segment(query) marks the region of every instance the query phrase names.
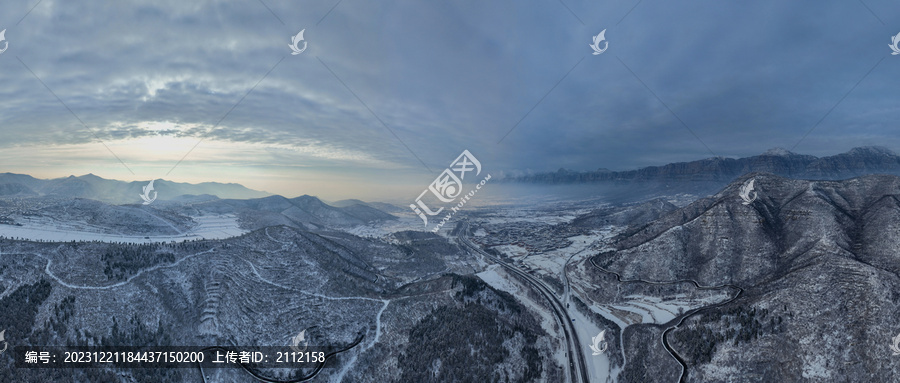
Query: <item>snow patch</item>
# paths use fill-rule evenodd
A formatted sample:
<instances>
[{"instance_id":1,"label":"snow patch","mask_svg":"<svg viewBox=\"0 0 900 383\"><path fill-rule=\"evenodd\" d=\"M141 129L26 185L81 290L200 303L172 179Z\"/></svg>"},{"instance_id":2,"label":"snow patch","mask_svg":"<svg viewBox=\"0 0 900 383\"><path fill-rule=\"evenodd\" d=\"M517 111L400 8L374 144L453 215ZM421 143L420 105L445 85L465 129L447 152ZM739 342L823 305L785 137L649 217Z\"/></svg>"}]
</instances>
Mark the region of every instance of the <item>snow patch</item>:
<instances>
[{"instance_id":1,"label":"snow patch","mask_svg":"<svg viewBox=\"0 0 900 383\"><path fill-rule=\"evenodd\" d=\"M159 236L119 235L77 230L75 226L56 226L58 222L27 221L21 226L3 225L0 235L9 238L21 238L33 241L41 240L54 242L77 241L119 242L140 243L164 242L203 239L223 239L242 235L248 232L240 228L237 217L232 214L226 215L208 215L192 217L198 224L196 228L190 232L180 235Z\"/></svg>"},{"instance_id":2,"label":"snow patch","mask_svg":"<svg viewBox=\"0 0 900 383\"><path fill-rule=\"evenodd\" d=\"M494 288L512 294L520 302L531 310L539 315L541 327L549 334L555 338L562 347L558 348L553 355L558 366L568 366L565 350L566 346L562 346L565 341L559 334L561 324L557 324L555 317L550 314L549 309L531 300L518 284L505 278L506 273L502 269L500 265L493 264L484 271L475 275Z\"/></svg>"}]
</instances>

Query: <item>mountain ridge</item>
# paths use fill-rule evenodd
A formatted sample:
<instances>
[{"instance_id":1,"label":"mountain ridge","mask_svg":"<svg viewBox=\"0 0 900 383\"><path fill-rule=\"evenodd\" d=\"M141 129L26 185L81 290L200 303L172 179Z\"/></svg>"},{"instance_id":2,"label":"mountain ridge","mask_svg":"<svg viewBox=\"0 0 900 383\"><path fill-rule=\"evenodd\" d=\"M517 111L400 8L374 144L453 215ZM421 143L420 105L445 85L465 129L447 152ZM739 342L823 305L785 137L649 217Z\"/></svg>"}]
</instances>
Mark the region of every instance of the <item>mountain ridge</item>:
<instances>
[{"instance_id":1,"label":"mountain ridge","mask_svg":"<svg viewBox=\"0 0 900 383\"><path fill-rule=\"evenodd\" d=\"M505 177L504 182L548 184L650 181L668 182L689 181L731 181L741 175L752 172L766 172L785 177L798 178L837 179L882 172L890 174L900 174L900 156L886 148L878 146L855 147L847 152L825 157L820 157L795 153L782 148L774 148L756 156L737 158L712 157L688 162L678 162L623 171L613 171L603 168L593 171L580 172L564 169L553 172L546 172L520 176Z\"/></svg>"},{"instance_id":2,"label":"mountain ridge","mask_svg":"<svg viewBox=\"0 0 900 383\"><path fill-rule=\"evenodd\" d=\"M51 195L76 198L86 198L116 204L138 203L144 188L150 181L124 181L107 179L91 174L50 179L39 179L29 175L12 173L0 173L0 186L8 185L0 189L0 196L17 195ZM185 195L213 195L222 199L243 199L260 198L272 195L271 193L250 189L236 183L203 182L195 184L170 181L162 179L154 179L154 188L160 200L172 200Z\"/></svg>"},{"instance_id":3,"label":"mountain ridge","mask_svg":"<svg viewBox=\"0 0 900 383\"><path fill-rule=\"evenodd\" d=\"M623 374L629 381L660 382L677 380L677 365L654 376L641 369L641 365L661 365L675 357L686 366L685 375L695 382L719 382L761 371L761 381L806 381L812 370L821 375L821 381L839 381L838 376L866 376L868 381L892 381L899 369L888 347L894 334L892 325L900 313L900 263L897 256L900 240L895 234L900 226L900 177L889 175L868 175L845 180L797 180L766 173L750 173L736 180L715 194L669 212L654 221L627 230L615 238L610 250L601 251L581 269L588 280L595 281L592 299L614 302L622 284L609 284L608 270L638 283L693 282L698 286L736 286L743 293L722 304L691 312L658 328L639 324L625 329L625 349L638 349L647 339L662 336L664 345L669 344L671 356L662 352L663 344L653 352L632 354ZM818 369L818 362L826 359L835 367ZM753 180L753 190L749 195L740 193Z\"/></svg>"}]
</instances>

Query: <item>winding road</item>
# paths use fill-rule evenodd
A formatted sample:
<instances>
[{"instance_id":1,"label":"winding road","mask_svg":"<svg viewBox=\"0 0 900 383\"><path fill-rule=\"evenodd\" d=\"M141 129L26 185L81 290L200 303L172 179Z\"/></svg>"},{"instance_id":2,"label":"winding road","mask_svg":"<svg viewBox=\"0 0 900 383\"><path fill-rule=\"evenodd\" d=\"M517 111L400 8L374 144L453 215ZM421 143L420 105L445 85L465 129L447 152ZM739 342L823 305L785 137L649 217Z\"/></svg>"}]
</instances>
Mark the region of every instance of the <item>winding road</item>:
<instances>
[{"instance_id":1,"label":"winding road","mask_svg":"<svg viewBox=\"0 0 900 383\"><path fill-rule=\"evenodd\" d=\"M711 290L736 289L737 293L729 299L718 303L689 310L678 318L672 320L675 324L662 332L661 341L667 351L681 366L682 370L679 379L679 383L685 383L687 374L687 365L684 359L676 352L667 339L667 335L672 331L678 328L685 320L691 316L704 311L723 306L732 302L739 298L743 294L744 289L736 285L726 284L718 286L706 286L700 285L697 281L690 279L685 279L673 281L650 281L638 279L623 279L621 275L617 273L604 268L596 264L595 259L591 256L590 261L592 266L604 272L615 276L618 283L640 283L658 285L662 285L686 283L692 283L698 290ZM623 349L623 362L624 360L624 347Z\"/></svg>"},{"instance_id":2,"label":"winding road","mask_svg":"<svg viewBox=\"0 0 900 383\"><path fill-rule=\"evenodd\" d=\"M38 257L47 261L44 271L45 274L62 286L72 289L89 290L108 290L124 286L131 283L135 279L144 274L165 268L170 268L178 265L182 262L190 258L215 251L218 248L213 248L208 250L187 255L172 263L158 264L141 270L137 273L129 277L125 280L114 284L101 286L77 285L66 282L52 272L51 268L52 264L52 259L40 253L19 253L22 255L33 255ZM57 248L57 253L60 257L64 257L58 251L60 250Z\"/></svg>"},{"instance_id":3,"label":"winding road","mask_svg":"<svg viewBox=\"0 0 900 383\"><path fill-rule=\"evenodd\" d=\"M590 383L590 377L587 370L583 352L574 326L564 306L548 287L534 277L515 266L507 263L487 253L468 238L469 222L464 222L457 234L461 244L498 264L514 274L523 278L548 300L553 313L561 324L566 340L571 382L577 382Z\"/></svg>"}]
</instances>

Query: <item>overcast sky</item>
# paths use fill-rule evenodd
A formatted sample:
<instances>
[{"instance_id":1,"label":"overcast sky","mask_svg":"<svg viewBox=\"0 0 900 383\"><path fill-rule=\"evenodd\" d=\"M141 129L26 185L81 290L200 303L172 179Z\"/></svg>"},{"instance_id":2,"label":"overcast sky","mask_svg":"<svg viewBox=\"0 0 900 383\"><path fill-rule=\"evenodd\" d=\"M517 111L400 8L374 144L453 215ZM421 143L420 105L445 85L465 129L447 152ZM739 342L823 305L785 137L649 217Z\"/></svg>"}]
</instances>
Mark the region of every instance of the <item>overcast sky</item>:
<instances>
[{"instance_id":1,"label":"overcast sky","mask_svg":"<svg viewBox=\"0 0 900 383\"><path fill-rule=\"evenodd\" d=\"M0 26L10 47L0 57L0 172L25 173L44 178L91 173L112 179L234 182L288 196L311 194L333 199L354 197L373 201L386 194L414 197L464 149L471 150L489 173L606 168L618 170L719 156L743 158L779 146L804 154L830 155L868 144L900 149L900 56L891 56L891 36L900 33L900 5L889 0L797 1L601 1L575 0L369 1L353 0L109 1L5 0L0 7ZM591 37L606 29L607 52L592 56ZM307 50L291 56L290 38L303 29Z\"/></svg>"}]
</instances>

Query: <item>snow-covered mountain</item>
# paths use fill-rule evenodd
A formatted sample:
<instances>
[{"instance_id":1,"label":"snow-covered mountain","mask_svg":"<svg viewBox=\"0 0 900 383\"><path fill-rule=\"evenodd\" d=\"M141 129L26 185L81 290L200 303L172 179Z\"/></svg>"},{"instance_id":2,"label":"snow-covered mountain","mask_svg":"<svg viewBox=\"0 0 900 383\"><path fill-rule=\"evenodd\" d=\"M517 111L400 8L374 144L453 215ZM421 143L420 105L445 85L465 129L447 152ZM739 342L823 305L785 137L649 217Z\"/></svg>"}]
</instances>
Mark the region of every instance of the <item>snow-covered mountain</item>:
<instances>
[{"instance_id":1,"label":"snow-covered mountain","mask_svg":"<svg viewBox=\"0 0 900 383\"><path fill-rule=\"evenodd\" d=\"M779 148L772 149L760 155L738 159L717 157L688 162L674 163L626 171L610 171L606 169L584 172L562 169L554 172L502 178L505 183L515 185L583 185L594 188L607 196L609 201L620 202L630 202L683 193L698 196L711 195L745 174L753 172L765 172L788 178L833 180L850 178L871 174L889 174L900 175L900 156L886 148L878 147L860 147L841 154L823 157L798 154Z\"/></svg>"},{"instance_id":2,"label":"snow-covered mountain","mask_svg":"<svg viewBox=\"0 0 900 383\"><path fill-rule=\"evenodd\" d=\"M871 146L855 148L845 153L825 157L797 154L781 148L774 148L760 155L736 159L717 157L688 162L681 162L626 171L611 171L604 169L586 172L579 172L563 169L556 172L544 173L514 177L507 177L505 181L548 184L604 182L640 181L663 182L696 182L711 181L728 183L744 174L752 172L766 172L785 177L816 179L839 179L870 174L900 174L900 156L886 148Z\"/></svg>"},{"instance_id":3,"label":"snow-covered mountain","mask_svg":"<svg viewBox=\"0 0 900 383\"><path fill-rule=\"evenodd\" d=\"M756 376L759 381L835 381L864 376L866 381L894 381L900 369L889 347L900 317L900 255L900 178L889 175L874 175L841 181L812 181L787 179L771 174L751 173L735 181L715 195L670 212L649 223L632 228L618 237L611 251L604 251L592 259L594 264L581 269L586 279L597 282L590 298L596 302L616 301L621 294L624 283L610 282L609 272L618 274L622 280L632 280L626 287L645 285L661 289L678 287L680 294L694 294L705 289L741 289L735 299L696 310L661 326L629 326L623 337L629 360L621 377L627 381L660 382L676 381L681 369L676 360L687 366L688 381L701 382L731 381L734 376ZM740 191L754 179L750 198L741 198ZM648 339L661 337L664 341L648 343ZM668 286L652 283L671 282Z\"/></svg>"},{"instance_id":4,"label":"snow-covered mountain","mask_svg":"<svg viewBox=\"0 0 900 383\"><path fill-rule=\"evenodd\" d=\"M45 180L32 177L27 175L8 173L0 173L0 196L29 195L45 195L76 198L85 198L115 204L141 203L140 196L144 188L151 180L129 182L105 179L92 174ZM220 198L231 198L238 199L259 198L271 195L270 193L249 189L239 184L211 182L195 184L172 182L157 178L153 185L159 200L172 200L184 195L214 195Z\"/></svg>"}]
</instances>

